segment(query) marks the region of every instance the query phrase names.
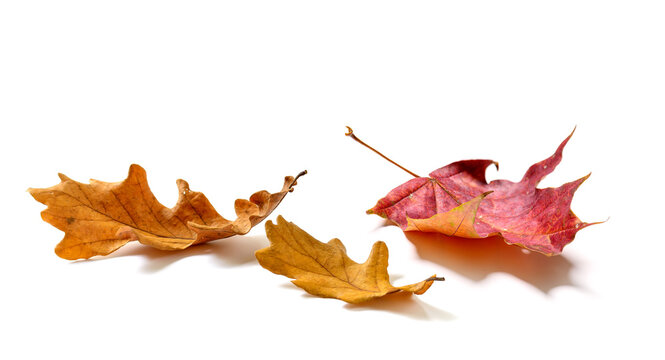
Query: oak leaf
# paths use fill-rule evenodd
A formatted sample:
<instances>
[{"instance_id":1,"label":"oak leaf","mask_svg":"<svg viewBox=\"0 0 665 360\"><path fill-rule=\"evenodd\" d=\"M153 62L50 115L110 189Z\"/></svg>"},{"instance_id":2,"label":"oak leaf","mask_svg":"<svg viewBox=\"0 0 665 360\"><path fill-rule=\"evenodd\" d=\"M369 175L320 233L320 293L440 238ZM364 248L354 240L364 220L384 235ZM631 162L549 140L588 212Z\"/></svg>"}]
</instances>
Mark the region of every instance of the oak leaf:
<instances>
[{"instance_id":1,"label":"oak leaf","mask_svg":"<svg viewBox=\"0 0 665 360\"><path fill-rule=\"evenodd\" d=\"M293 283L313 295L330 298L336 298L351 303L358 303L402 291L420 295L427 291L434 281L444 280L435 275L423 281L409 285L397 287L391 285L387 271L388 261L388 249L384 242L376 241L366 262L361 264L356 263L347 256L345 247L340 240L335 238L326 243L320 242L294 224L278 216L276 225L269 221L265 223L266 234L270 241L270 247L258 250L256 256L261 266L274 273L294 279Z\"/></svg>"},{"instance_id":2,"label":"oak leaf","mask_svg":"<svg viewBox=\"0 0 665 360\"><path fill-rule=\"evenodd\" d=\"M506 180L495 180L487 183L485 176L486 169L491 165L499 166L494 160L466 160L452 163L430 173L428 177L421 177L403 168L415 177L391 191L366 213L379 215L392 221L406 231L438 232L446 235L467 238L483 238L500 235L509 244L514 244L547 255L559 255L565 245L572 241L579 230L594 224L582 222L570 209L571 201L576 190L590 175L584 177L556 188L537 189L537 184L561 162L563 149L571 137L572 132L560 145L552 156L531 166L520 181L516 183ZM377 152L354 136L349 128L349 135L364 145Z\"/></svg>"},{"instance_id":3,"label":"oak leaf","mask_svg":"<svg viewBox=\"0 0 665 360\"><path fill-rule=\"evenodd\" d=\"M163 250L178 250L213 240L245 234L269 215L296 184L297 177L286 176L281 192L273 193L262 191L256 192L247 200L238 198L235 202L236 220L231 221L221 217L202 193L191 191L187 182L181 179L177 180L179 196L176 204L171 210L159 203L148 187L146 173L142 167L135 164L130 166L128 177L124 181L113 183L91 180L89 184L79 183L60 173L61 182L54 186L42 189L28 188L31 196L48 207L41 214L43 220L65 232L65 236L55 249L56 255L69 260L86 259L96 255L108 255L132 240Z\"/></svg>"}]
</instances>

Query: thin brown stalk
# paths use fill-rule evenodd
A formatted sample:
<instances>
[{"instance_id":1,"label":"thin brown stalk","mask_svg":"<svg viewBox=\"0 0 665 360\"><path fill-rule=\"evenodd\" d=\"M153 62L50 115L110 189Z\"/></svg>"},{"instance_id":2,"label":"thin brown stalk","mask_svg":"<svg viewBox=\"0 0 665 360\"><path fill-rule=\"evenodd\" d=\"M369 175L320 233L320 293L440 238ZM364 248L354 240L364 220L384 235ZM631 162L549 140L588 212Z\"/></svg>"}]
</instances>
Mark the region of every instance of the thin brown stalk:
<instances>
[{"instance_id":1,"label":"thin brown stalk","mask_svg":"<svg viewBox=\"0 0 665 360\"><path fill-rule=\"evenodd\" d=\"M348 130L348 131L345 135L350 137L357 142L371 150L386 160L403 170L411 175L415 177L420 177L420 176L402 166L386 156L377 150L367 144L361 140L354 134L352 129L348 126L346 126Z\"/></svg>"}]
</instances>

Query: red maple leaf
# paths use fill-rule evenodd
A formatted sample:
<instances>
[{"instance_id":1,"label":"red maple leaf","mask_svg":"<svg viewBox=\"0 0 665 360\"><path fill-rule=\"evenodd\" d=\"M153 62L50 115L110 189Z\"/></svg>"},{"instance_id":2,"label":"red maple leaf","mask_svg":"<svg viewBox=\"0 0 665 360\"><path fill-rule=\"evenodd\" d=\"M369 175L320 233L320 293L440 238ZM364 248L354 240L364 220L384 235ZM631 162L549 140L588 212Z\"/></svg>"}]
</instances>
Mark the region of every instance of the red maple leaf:
<instances>
[{"instance_id":1,"label":"red maple leaf","mask_svg":"<svg viewBox=\"0 0 665 360\"><path fill-rule=\"evenodd\" d=\"M503 237L506 242L548 255L559 255L564 246L571 242L579 230L594 224L582 222L570 209L571 201L576 190L590 175L556 188L537 189L537 184L561 162L563 150L572 133L561 144L552 156L531 166L520 181L516 183L506 180L495 180L487 183L485 176L486 168L493 164L499 168L494 160L466 160L452 163L430 173L428 177L420 177L399 166L416 177L392 190L366 213L379 215L394 222L405 231L439 232L447 235L468 238L482 238L499 235ZM352 134L350 127L348 135L369 147Z\"/></svg>"}]
</instances>

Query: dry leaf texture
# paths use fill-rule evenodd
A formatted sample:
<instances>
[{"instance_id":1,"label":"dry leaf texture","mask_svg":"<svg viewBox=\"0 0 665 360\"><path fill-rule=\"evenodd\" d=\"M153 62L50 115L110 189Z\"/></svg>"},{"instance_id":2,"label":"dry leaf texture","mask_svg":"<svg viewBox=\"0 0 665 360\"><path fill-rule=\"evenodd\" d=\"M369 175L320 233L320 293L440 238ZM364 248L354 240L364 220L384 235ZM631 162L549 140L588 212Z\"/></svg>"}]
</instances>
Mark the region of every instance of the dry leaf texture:
<instances>
[{"instance_id":1,"label":"dry leaf texture","mask_svg":"<svg viewBox=\"0 0 665 360\"><path fill-rule=\"evenodd\" d=\"M48 188L28 190L35 199L48 206L42 213L43 220L65 232L65 236L55 249L57 255L66 259L85 259L97 255L107 255L132 240L163 250L178 250L209 241L246 233L272 212L296 183L297 177L286 176L281 192L273 193L262 191L256 192L247 200L238 198L235 203L236 220L231 221L221 217L202 193L191 191L187 182L183 180L177 180L179 198L174 208L170 209L159 203L148 187L145 169L135 164L130 166L128 177L122 182L113 183L91 180L89 184L79 183L59 173L61 183Z\"/></svg>"},{"instance_id":2,"label":"dry leaf texture","mask_svg":"<svg viewBox=\"0 0 665 360\"><path fill-rule=\"evenodd\" d=\"M294 279L293 283L311 294L322 297L335 298L351 303L358 303L400 291L421 294L428 290L434 281L444 279L434 276L414 284L398 287L391 285L387 271L388 263L388 249L384 242L379 241L374 244L366 262L362 264L355 263L347 256L345 247L339 239L333 239L326 243L320 242L294 224L278 216L276 225L270 221L266 222L266 234L270 241L270 247L256 251L256 256L260 265L274 273Z\"/></svg>"},{"instance_id":3,"label":"dry leaf texture","mask_svg":"<svg viewBox=\"0 0 665 360\"><path fill-rule=\"evenodd\" d=\"M466 160L453 163L432 172L429 178L419 177L411 180L394 189L367 212L379 215L393 221L406 231L440 232L450 236L473 238L482 238L497 235L502 236L506 242L548 255L560 254L564 246L572 241L578 231L592 224L583 222L571 211L570 206L574 193L589 175L556 188L537 189L537 184L561 162L563 149L571 137L572 133L560 145L552 156L531 166L520 181L516 183L506 180L497 180L487 183L485 176L486 168L493 164L498 168L498 164L491 160Z\"/></svg>"}]
</instances>

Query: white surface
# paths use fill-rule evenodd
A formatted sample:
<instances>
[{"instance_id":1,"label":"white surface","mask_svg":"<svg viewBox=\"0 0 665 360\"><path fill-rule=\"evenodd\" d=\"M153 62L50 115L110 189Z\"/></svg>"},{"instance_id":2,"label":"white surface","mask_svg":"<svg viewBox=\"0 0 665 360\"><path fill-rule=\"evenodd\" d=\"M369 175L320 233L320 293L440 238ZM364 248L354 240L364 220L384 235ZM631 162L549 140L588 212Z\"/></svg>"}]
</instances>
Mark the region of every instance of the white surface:
<instances>
[{"instance_id":1,"label":"white surface","mask_svg":"<svg viewBox=\"0 0 665 360\"><path fill-rule=\"evenodd\" d=\"M346 358L407 356L411 358L607 358L662 358L663 288L662 171L665 67L663 3L658 1L515 1L409 2L325 1L174 2L5 1L0 4L0 117L2 121L2 156L0 357L4 359L235 358ZM278 190L284 175L310 170L271 217L282 214L322 241L339 236L355 261L364 261L374 240L384 240L390 248L390 272L399 285L437 273L447 278L420 297L389 299L362 306L308 296L285 279L259 267L252 252L267 245L262 224L247 236L227 239L177 253L165 253L132 243L111 256L71 262L56 257L52 250L64 234L40 219L41 206L24 190L55 185L59 171L77 180L121 181L132 162L145 166L153 193L168 207L176 202L176 178L188 179L193 190L204 192L221 213L232 217L233 200L261 189ZM407 239L399 229L363 212L409 176L342 135L349 124L358 136L420 175L458 159L491 158L501 162L501 171L490 170L489 177L518 180L529 165L550 155L576 124L578 128L558 169L540 185L555 186L593 172L574 198L573 210L585 221L611 220L581 231L562 256L549 258L495 242L441 243L431 239Z\"/></svg>"}]
</instances>

